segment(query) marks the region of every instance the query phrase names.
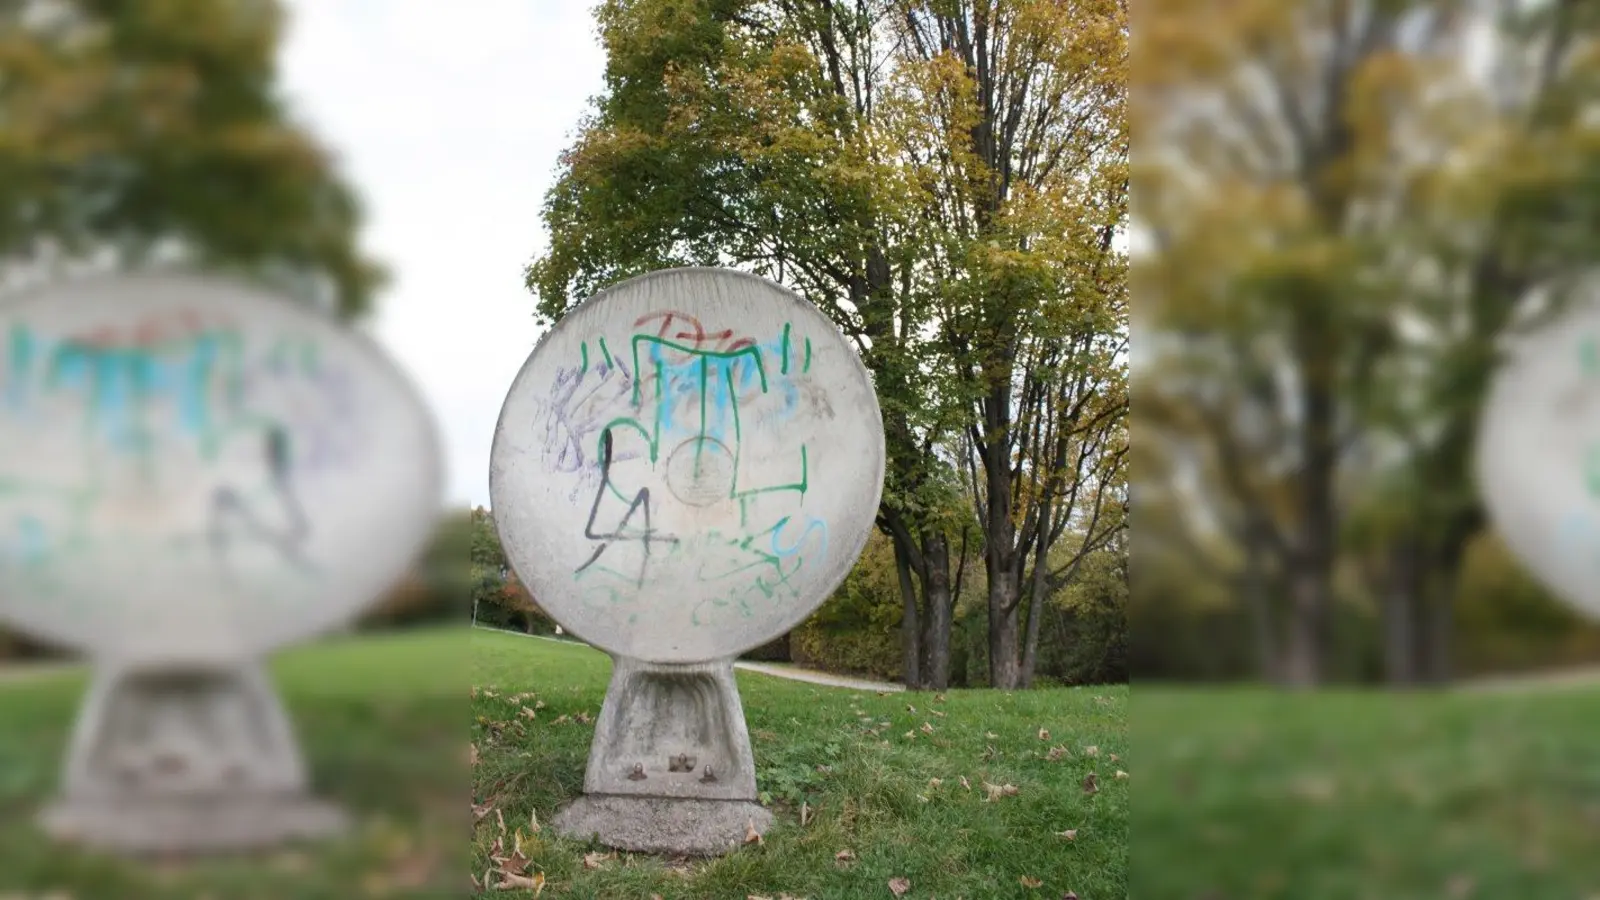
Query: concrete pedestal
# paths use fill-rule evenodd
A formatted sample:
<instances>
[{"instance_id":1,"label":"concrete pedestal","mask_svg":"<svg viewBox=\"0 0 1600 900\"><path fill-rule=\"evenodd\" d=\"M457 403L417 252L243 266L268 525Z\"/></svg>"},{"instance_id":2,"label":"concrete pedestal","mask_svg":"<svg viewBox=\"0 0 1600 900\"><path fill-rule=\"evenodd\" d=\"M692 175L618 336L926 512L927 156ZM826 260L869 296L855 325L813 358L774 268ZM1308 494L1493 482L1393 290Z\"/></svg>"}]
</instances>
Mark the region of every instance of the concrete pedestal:
<instances>
[{"instance_id":1,"label":"concrete pedestal","mask_svg":"<svg viewBox=\"0 0 1600 900\"><path fill-rule=\"evenodd\" d=\"M347 825L341 810L309 797L305 768L292 729L276 694L258 663L243 663L180 668L129 667L105 664L98 668L78 720L69 753L61 798L42 813L41 825L56 838L127 853L194 853L250 849L335 834Z\"/></svg>"},{"instance_id":2,"label":"concrete pedestal","mask_svg":"<svg viewBox=\"0 0 1600 900\"><path fill-rule=\"evenodd\" d=\"M597 725L585 779L585 796L561 812L553 823L564 833L580 839L596 838L605 845L630 851L690 855L720 855L744 843L751 828L763 834L772 822L772 814L758 804L753 754L735 679L732 658L693 664L656 664L613 655L614 671Z\"/></svg>"}]
</instances>

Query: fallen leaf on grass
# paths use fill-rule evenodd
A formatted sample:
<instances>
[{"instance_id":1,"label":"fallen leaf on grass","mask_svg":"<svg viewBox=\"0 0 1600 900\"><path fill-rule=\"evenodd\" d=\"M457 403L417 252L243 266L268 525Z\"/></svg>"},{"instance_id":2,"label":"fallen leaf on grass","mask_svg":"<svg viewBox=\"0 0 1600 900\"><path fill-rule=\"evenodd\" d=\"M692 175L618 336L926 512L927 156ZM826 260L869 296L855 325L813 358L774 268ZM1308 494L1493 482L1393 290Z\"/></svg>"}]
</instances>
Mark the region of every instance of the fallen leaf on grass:
<instances>
[{"instance_id":1,"label":"fallen leaf on grass","mask_svg":"<svg viewBox=\"0 0 1600 900\"><path fill-rule=\"evenodd\" d=\"M1043 886L1043 881L1039 879L1026 876L1020 876L1019 881L1024 888L1035 889Z\"/></svg>"},{"instance_id":2,"label":"fallen leaf on grass","mask_svg":"<svg viewBox=\"0 0 1600 900\"><path fill-rule=\"evenodd\" d=\"M935 694L935 700L938 702L945 702L946 698L944 694Z\"/></svg>"},{"instance_id":3,"label":"fallen leaf on grass","mask_svg":"<svg viewBox=\"0 0 1600 900\"><path fill-rule=\"evenodd\" d=\"M592 724L593 718L585 711L580 711L576 717L579 722L586 725L588 724Z\"/></svg>"},{"instance_id":4,"label":"fallen leaf on grass","mask_svg":"<svg viewBox=\"0 0 1600 900\"><path fill-rule=\"evenodd\" d=\"M1109 759L1112 763L1116 763L1120 761L1119 754L1113 753L1109 755Z\"/></svg>"},{"instance_id":5,"label":"fallen leaf on grass","mask_svg":"<svg viewBox=\"0 0 1600 900\"><path fill-rule=\"evenodd\" d=\"M930 723L925 721L924 725L920 728L924 733L931 734L934 732L934 728Z\"/></svg>"},{"instance_id":6,"label":"fallen leaf on grass","mask_svg":"<svg viewBox=\"0 0 1600 900\"><path fill-rule=\"evenodd\" d=\"M971 790L971 786L969 780L964 776L959 776L960 783L964 789Z\"/></svg>"},{"instance_id":7,"label":"fallen leaf on grass","mask_svg":"<svg viewBox=\"0 0 1600 900\"><path fill-rule=\"evenodd\" d=\"M536 710L526 706L522 706L519 713L530 720L536 720Z\"/></svg>"},{"instance_id":8,"label":"fallen leaf on grass","mask_svg":"<svg viewBox=\"0 0 1600 900\"><path fill-rule=\"evenodd\" d=\"M597 852L592 852L587 854L583 858L583 864L586 869L597 869L601 867L604 862L612 858L612 854L604 854Z\"/></svg>"},{"instance_id":9,"label":"fallen leaf on grass","mask_svg":"<svg viewBox=\"0 0 1600 900\"><path fill-rule=\"evenodd\" d=\"M1049 742L1050 738L1050 733L1046 728L1041 727L1038 732L1038 740Z\"/></svg>"},{"instance_id":10,"label":"fallen leaf on grass","mask_svg":"<svg viewBox=\"0 0 1600 900\"><path fill-rule=\"evenodd\" d=\"M844 849L835 854L835 858L837 862L846 863L855 861L857 857L853 850L849 849Z\"/></svg>"},{"instance_id":11,"label":"fallen leaf on grass","mask_svg":"<svg viewBox=\"0 0 1600 900\"><path fill-rule=\"evenodd\" d=\"M1077 829L1068 829L1063 831L1057 832L1054 834L1069 841L1075 841L1077 834Z\"/></svg>"},{"instance_id":12,"label":"fallen leaf on grass","mask_svg":"<svg viewBox=\"0 0 1600 900\"><path fill-rule=\"evenodd\" d=\"M475 822L480 821L487 816L489 812L493 809L492 804L472 804L472 811Z\"/></svg>"},{"instance_id":13,"label":"fallen leaf on grass","mask_svg":"<svg viewBox=\"0 0 1600 900\"><path fill-rule=\"evenodd\" d=\"M524 854L522 848L523 836L520 829L513 835L513 847L510 855L504 855L503 838L497 837L490 849L489 854L490 858L496 865L499 871L504 874L523 874L530 863L529 858Z\"/></svg>"},{"instance_id":14,"label":"fallen leaf on grass","mask_svg":"<svg viewBox=\"0 0 1600 900\"><path fill-rule=\"evenodd\" d=\"M998 735L992 732L986 732L985 735L986 739L991 740L998 739Z\"/></svg>"},{"instance_id":15,"label":"fallen leaf on grass","mask_svg":"<svg viewBox=\"0 0 1600 900\"><path fill-rule=\"evenodd\" d=\"M908 704L906 708L909 713L915 714L917 710L914 705Z\"/></svg>"},{"instance_id":16,"label":"fallen leaf on grass","mask_svg":"<svg viewBox=\"0 0 1600 900\"><path fill-rule=\"evenodd\" d=\"M535 897L540 895L545 885L545 878L542 872L537 872L530 876L502 873L500 881L494 887L499 890L518 889L525 889L532 890Z\"/></svg>"},{"instance_id":17,"label":"fallen leaf on grass","mask_svg":"<svg viewBox=\"0 0 1600 900\"><path fill-rule=\"evenodd\" d=\"M1128 773L1121 770L1117 770L1113 777L1119 780L1124 780L1130 777Z\"/></svg>"},{"instance_id":18,"label":"fallen leaf on grass","mask_svg":"<svg viewBox=\"0 0 1600 900\"><path fill-rule=\"evenodd\" d=\"M1015 786L1010 784L996 785L987 782L983 782L983 786L987 794L987 796L984 802L991 802L1006 796L1014 796L1019 793L1019 789Z\"/></svg>"},{"instance_id":19,"label":"fallen leaf on grass","mask_svg":"<svg viewBox=\"0 0 1600 900\"><path fill-rule=\"evenodd\" d=\"M940 787L943 783L941 779L937 778L929 778L929 786L932 788L936 788Z\"/></svg>"},{"instance_id":20,"label":"fallen leaf on grass","mask_svg":"<svg viewBox=\"0 0 1600 900\"><path fill-rule=\"evenodd\" d=\"M747 820L747 833L744 842L746 844L754 843L758 845L764 845L764 840L761 834L754 827L753 820Z\"/></svg>"},{"instance_id":21,"label":"fallen leaf on grass","mask_svg":"<svg viewBox=\"0 0 1600 900\"><path fill-rule=\"evenodd\" d=\"M1085 794L1092 794L1098 791L1097 779L1095 773L1090 772L1082 781L1082 789Z\"/></svg>"},{"instance_id":22,"label":"fallen leaf on grass","mask_svg":"<svg viewBox=\"0 0 1600 900\"><path fill-rule=\"evenodd\" d=\"M535 809L530 811L530 824L532 833L537 834L541 831L541 827L537 819L537 811Z\"/></svg>"},{"instance_id":23,"label":"fallen leaf on grass","mask_svg":"<svg viewBox=\"0 0 1600 900\"><path fill-rule=\"evenodd\" d=\"M1092 757L1097 757L1099 754L1099 748L1095 745L1085 747L1084 751L1085 755Z\"/></svg>"},{"instance_id":24,"label":"fallen leaf on grass","mask_svg":"<svg viewBox=\"0 0 1600 900\"><path fill-rule=\"evenodd\" d=\"M570 716L563 714L555 719L552 724L556 725L567 724L571 722Z\"/></svg>"},{"instance_id":25,"label":"fallen leaf on grass","mask_svg":"<svg viewBox=\"0 0 1600 900\"><path fill-rule=\"evenodd\" d=\"M1078 895L1073 891L1070 890L1063 894L1061 900L1079 900Z\"/></svg>"},{"instance_id":26,"label":"fallen leaf on grass","mask_svg":"<svg viewBox=\"0 0 1600 900\"><path fill-rule=\"evenodd\" d=\"M1046 754L1046 760L1052 762L1058 761L1066 756L1068 752L1066 746L1051 747Z\"/></svg>"},{"instance_id":27,"label":"fallen leaf on grass","mask_svg":"<svg viewBox=\"0 0 1600 900\"><path fill-rule=\"evenodd\" d=\"M468 757L469 761L469 766L476 767L479 762L479 753L476 743L469 744L469 753Z\"/></svg>"},{"instance_id":28,"label":"fallen leaf on grass","mask_svg":"<svg viewBox=\"0 0 1600 900\"><path fill-rule=\"evenodd\" d=\"M803 829L806 826L809 814L808 802L803 801L800 812L800 824Z\"/></svg>"},{"instance_id":29,"label":"fallen leaf on grass","mask_svg":"<svg viewBox=\"0 0 1600 900\"><path fill-rule=\"evenodd\" d=\"M930 710L931 714L936 717L946 717L946 713L938 710Z\"/></svg>"},{"instance_id":30,"label":"fallen leaf on grass","mask_svg":"<svg viewBox=\"0 0 1600 900\"><path fill-rule=\"evenodd\" d=\"M911 884L909 880L904 878L893 878L888 883L889 889L894 896L898 897L907 893L911 889Z\"/></svg>"},{"instance_id":31,"label":"fallen leaf on grass","mask_svg":"<svg viewBox=\"0 0 1600 900\"><path fill-rule=\"evenodd\" d=\"M495 811L499 831L504 834L506 829L502 813L498 808Z\"/></svg>"}]
</instances>

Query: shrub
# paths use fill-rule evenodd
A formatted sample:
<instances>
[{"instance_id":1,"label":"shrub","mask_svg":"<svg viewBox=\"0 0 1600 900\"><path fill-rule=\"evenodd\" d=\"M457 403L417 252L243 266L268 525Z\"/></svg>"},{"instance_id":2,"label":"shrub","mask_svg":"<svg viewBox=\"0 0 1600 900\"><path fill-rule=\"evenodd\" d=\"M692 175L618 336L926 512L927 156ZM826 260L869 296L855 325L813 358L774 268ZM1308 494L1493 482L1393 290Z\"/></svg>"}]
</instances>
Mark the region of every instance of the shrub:
<instances>
[{"instance_id":1,"label":"shrub","mask_svg":"<svg viewBox=\"0 0 1600 900\"><path fill-rule=\"evenodd\" d=\"M826 671L893 680L902 676L900 626L902 610L892 544L884 535L874 532L842 586L809 618L792 632L790 643L793 662Z\"/></svg>"}]
</instances>

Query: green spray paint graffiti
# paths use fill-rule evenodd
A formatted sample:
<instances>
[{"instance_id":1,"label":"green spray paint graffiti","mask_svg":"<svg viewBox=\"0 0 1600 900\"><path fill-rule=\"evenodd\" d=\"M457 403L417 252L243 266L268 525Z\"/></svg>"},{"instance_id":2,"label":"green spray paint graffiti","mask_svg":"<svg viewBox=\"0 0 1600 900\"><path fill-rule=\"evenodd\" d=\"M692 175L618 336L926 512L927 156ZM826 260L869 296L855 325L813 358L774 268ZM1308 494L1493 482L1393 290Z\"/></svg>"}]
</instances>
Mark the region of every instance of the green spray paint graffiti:
<instances>
[{"instance_id":1,"label":"green spray paint graffiti","mask_svg":"<svg viewBox=\"0 0 1600 900\"><path fill-rule=\"evenodd\" d=\"M51 464L52 478L68 486L33 492L0 489L0 571L40 574L53 563L81 564L98 552L115 552L117 542L94 527L97 506L135 482L150 485L202 481L214 485L200 512L185 518L194 535L174 535L161 552L201 552L226 561L237 547L253 543L272 548L285 562L308 573L315 569L300 550L311 528L297 490L297 478L354 462L353 428L359 408L349 373L327 361L316 337L294 334L256 341L228 322L182 309L175 314L65 335L21 321L13 324L0 347L0 432L13 429L18 441L35 432L61 434L61 426L76 417L80 435L70 455L75 462ZM18 473L9 473L12 485L22 481Z\"/></svg>"},{"instance_id":2,"label":"green spray paint graffiti","mask_svg":"<svg viewBox=\"0 0 1600 900\"><path fill-rule=\"evenodd\" d=\"M786 443L782 432L799 411L799 381L812 371L811 340L796 341L790 324L765 342L735 337L732 331L709 332L691 315L666 311L638 319L623 356L603 336L582 345L577 367L560 371L545 410L546 458L555 470L579 475L590 502L583 536L596 545L591 556L573 572L590 605L602 608L641 601L654 563L691 572L701 600L690 613L694 625L708 624L724 610L752 616L759 605L799 596L793 580L809 558L820 558L827 546L827 523L802 513L812 476L810 447ZM730 533L715 528L668 534L660 524L669 505L678 509L726 508L737 513L737 528ZM762 507L762 501L789 496L784 508ZM759 404L766 406L759 421L751 422L750 411ZM591 453L580 442L592 435ZM620 452L624 438L634 449Z\"/></svg>"}]
</instances>

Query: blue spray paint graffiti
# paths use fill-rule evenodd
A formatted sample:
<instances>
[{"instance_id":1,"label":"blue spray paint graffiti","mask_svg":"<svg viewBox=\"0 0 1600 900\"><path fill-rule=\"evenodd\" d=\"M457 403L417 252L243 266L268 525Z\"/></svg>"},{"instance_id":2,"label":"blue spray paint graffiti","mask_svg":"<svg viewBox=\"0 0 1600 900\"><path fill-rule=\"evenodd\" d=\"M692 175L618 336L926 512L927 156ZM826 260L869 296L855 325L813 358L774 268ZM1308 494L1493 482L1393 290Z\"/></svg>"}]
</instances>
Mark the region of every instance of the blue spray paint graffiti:
<instances>
[{"instance_id":1,"label":"blue spray paint graffiti","mask_svg":"<svg viewBox=\"0 0 1600 900\"><path fill-rule=\"evenodd\" d=\"M320 346L314 338L287 335L275 340L249 340L241 330L186 314L178 317L186 327L173 334L170 317L158 330L138 325L89 334L52 335L25 323L13 324L1 348L0 425L28 434L48 419L59 429L62 415L81 417L86 462L100 458L102 449L133 459L147 476L163 467L205 465L216 462L224 448L237 445L245 450L244 465L236 452L221 471L206 521L193 523L200 547L209 540L215 554L225 556L243 540L277 548L291 563L302 563L297 550L308 529L295 481L317 470L356 461L360 404L351 374L323 359ZM83 509L97 502L91 495L62 500L56 512L9 517L0 523L0 560L33 564L64 556L65 536L51 533L50 525L81 527ZM80 533L72 542L81 554L88 538ZM82 481L91 487L97 479L85 471ZM266 507L287 511L268 515ZM287 525L273 524L287 515Z\"/></svg>"},{"instance_id":2,"label":"blue spray paint graffiti","mask_svg":"<svg viewBox=\"0 0 1600 900\"><path fill-rule=\"evenodd\" d=\"M559 370L541 417L546 464L554 471L578 476L570 497L582 491L593 497L584 536L597 546L573 576L585 586L584 602L597 607L635 603L646 584L651 562L688 564L696 579L718 594L692 610L692 622L703 625L721 609L751 615L757 601L770 603L798 594L791 581L807 562L826 553L827 523L774 508L766 528L753 521L756 501L787 494L802 505L810 482L810 453L804 444L786 448L792 459L791 478L754 482L747 460L751 437L758 437L763 472L781 468L781 426L800 409L800 381L812 367L810 339L796 340L789 325L766 340L735 339L731 330L711 334L689 315L662 312L637 321L623 357L604 337L582 344L578 365ZM662 503L697 508L731 503L738 509L739 533L666 534L660 527ZM619 452L617 438L632 435L633 455ZM652 493L649 482L666 488ZM751 419L763 426L751 432Z\"/></svg>"}]
</instances>

